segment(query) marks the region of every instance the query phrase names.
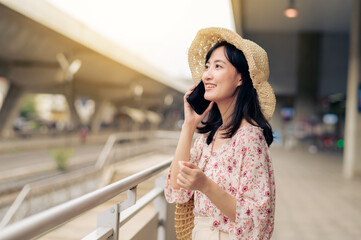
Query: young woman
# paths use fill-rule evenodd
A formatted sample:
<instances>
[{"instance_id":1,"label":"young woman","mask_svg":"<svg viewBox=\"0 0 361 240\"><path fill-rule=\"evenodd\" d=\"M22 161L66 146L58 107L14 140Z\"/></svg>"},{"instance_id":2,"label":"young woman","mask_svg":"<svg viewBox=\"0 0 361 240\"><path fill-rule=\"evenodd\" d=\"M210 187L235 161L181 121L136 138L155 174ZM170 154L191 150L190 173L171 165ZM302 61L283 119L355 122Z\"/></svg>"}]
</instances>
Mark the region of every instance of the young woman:
<instances>
[{"instance_id":1,"label":"young woman","mask_svg":"<svg viewBox=\"0 0 361 240\"><path fill-rule=\"evenodd\" d=\"M268 148L273 141L272 130L268 122L273 114L275 106L275 97L272 89L268 83L269 70L267 54L262 48L253 42L242 38L237 34L227 29L219 28L207 28L199 31L189 50L189 63L193 78L196 83L202 78L206 91L204 95L205 99L212 101L210 105L202 115L198 115L186 101L186 97L190 94L194 86L184 95L184 109L185 117L173 162L170 169L164 195L169 203L185 203L194 195L194 201L195 226L192 233L192 240L233 239L270 239L273 231L275 204L275 188L273 168ZM197 128L201 134L192 146L192 137Z\"/></svg>"}]
</instances>

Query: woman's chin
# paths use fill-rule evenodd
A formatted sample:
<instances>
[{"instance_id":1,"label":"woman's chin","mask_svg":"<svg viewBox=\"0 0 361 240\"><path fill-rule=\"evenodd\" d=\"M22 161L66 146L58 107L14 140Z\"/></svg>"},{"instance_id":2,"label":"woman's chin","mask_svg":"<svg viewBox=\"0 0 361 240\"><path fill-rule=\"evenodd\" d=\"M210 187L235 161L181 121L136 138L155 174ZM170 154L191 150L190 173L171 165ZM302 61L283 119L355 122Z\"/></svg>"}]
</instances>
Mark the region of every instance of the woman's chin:
<instances>
[{"instance_id":1,"label":"woman's chin","mask_svg":"<svg viewBox=\"0 0 361 240\"><path fill-rule=\"evenodd\" d=\"M206 92L204 96L205 99L209 101L214 101L214 96L213 96L210 94Z\"/></svg>"}]
</instances>

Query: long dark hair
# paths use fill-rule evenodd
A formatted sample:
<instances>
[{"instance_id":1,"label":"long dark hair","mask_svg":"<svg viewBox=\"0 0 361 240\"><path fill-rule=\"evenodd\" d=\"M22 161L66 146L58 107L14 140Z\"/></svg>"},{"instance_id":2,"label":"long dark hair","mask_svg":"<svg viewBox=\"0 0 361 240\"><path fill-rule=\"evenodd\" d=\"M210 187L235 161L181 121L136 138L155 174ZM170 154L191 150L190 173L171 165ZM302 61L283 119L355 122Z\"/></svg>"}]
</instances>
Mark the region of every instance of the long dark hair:
<instances>
[{"instance_id":1,"label":"long dark hair","mask_svg":"<svg viewBox=\"0 0 361 240\"><path fill-rule=\"evenodd\" d=\"M251 121L253 120L261 127L268 146L270 146L273 141L272 129L269 123L264 116L261 111L256 90L253 85L249 72L249 66L243 52L238 49L233 45L227 42L219 42L212 47L206 56L206 64L214 51L214 50L222 46L225 46L225 55L227 59L236 69L238 73L241 73L242 78L242 82L241 86L237 87L238 94L234 110L232 114L230 123L226 126L223 126L226 131L223 135L224 138L231 138L239 128L243 118L252 125L257 126ZM197 128L200 133L209 133L207 140L208 146L212 141L213 137L217 130L222 124L222 119L217 104L214 104L208 115L206 121L202 121L203 126Z\"/></svg>"}]
</instances>

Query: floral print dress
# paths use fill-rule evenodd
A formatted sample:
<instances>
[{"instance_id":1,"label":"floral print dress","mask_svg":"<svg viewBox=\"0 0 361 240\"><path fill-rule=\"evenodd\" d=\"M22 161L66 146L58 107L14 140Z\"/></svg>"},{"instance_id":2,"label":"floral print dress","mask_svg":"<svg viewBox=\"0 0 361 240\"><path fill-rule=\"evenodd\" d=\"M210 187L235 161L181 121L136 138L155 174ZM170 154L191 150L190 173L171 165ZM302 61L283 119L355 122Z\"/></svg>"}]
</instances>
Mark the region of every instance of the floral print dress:
<instances>
[{"instance_id":1,"label":"floral print dress","mask_svg":"<svg viewBox=\"0 0 361 240\"><path fill-rule=\"evenodd\" d=\"M207 177L214 181L237 200L236 207L236 220L233 222L216 207L209 199L206 195L199 191L192 191L181 188L177 189L172 188L170 182L170 170L165 188L165 194L166 200L170 203L183 203L188 201L194 193L195 206L194 211L195 216L210 217L213 224L213 228L218 228L220 231L229 232L229 238L233 240L240 239L245 240L258 239L263 240L270 239L273 231L275 207L275 190L274 173L268 147L263 134L262 128L250 125L240 127L231 139L215 151L211 151L214 140L208 146L206 142L207 135L200 135L195 141L190 153L190 161L203 170Z\"/></svg>"}]
</instances>

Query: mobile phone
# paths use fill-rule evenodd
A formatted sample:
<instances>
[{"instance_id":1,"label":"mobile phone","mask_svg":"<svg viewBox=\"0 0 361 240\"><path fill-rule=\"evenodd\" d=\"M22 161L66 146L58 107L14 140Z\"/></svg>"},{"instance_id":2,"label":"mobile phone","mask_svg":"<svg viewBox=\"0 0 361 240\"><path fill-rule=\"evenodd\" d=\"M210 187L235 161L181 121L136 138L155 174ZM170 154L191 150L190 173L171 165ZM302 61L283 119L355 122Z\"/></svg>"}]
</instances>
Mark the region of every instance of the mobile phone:
<instances>
[{"instance_id":1,"label":"mobile phone","mask_svg":"<svg viewBox=\"0 0 361 240\"><path fill-rule=\"evenodd\" d=\"M188 102L197 114L201 115L207 108L209 105L211 101L206 100L204 97L205 92L205 88L202 79L193 90L192 93L187 96L187 100Z\"/></svg>"}]
</instances>

